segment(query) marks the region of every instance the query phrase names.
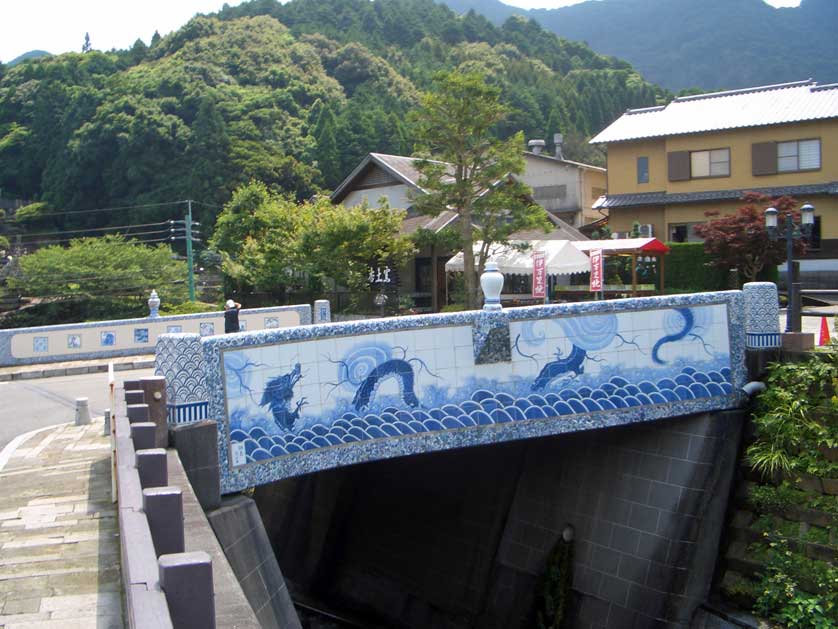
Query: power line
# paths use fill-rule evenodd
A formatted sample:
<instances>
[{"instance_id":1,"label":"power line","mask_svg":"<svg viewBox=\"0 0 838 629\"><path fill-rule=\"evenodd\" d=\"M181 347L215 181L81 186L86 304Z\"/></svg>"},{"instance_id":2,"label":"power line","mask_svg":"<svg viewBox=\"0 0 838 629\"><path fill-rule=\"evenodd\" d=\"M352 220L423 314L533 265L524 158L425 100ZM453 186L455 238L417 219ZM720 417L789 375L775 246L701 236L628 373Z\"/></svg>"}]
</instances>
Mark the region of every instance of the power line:
<instances>
[{"instance_id":1,"label":"power line","mask_svg":"<svg viewBox=\"0 0 838 629\"><path fill-rule=\"evenodd\" d=\"M49 232L43 232L31 234L21 234L21 237L33 237L40 236L61 235L75 233L95 232L137 228L146 227L152 227L166 225L170 225L171 221L166 221L143 224L137 224L118 226L91 228L87 228Z\"/></svg>"},{"instance_id":2,"label":"power line","mask_svg":"<svg viewBox=\"0 0 838 629\"><path fill-rule=\"evenodd\" d=\"M72 238L54 239L50 239L34 241L21 241L20 243L12 242L13 245L19 244L20 246L35 245L48 245L66 243L79 240L79 237L70 237ZM165 233L170 233L170 229L166 229L162 230L158 230L143 232L123 234L112 234L124 236L129 239L138 239L140 243L150 242L147 240L139 239L140 237Z\"/></svg>"},{"instance_id":3,"label":"power line","mask_svg":"<svg viewBox=\"0 0 838 629\"><path fill-rule=\"evenodd\" d=\"M132 209L149 209L175 205L187 204L187 201L172 201L170 202L165 202L149 204L143 204L91 209L58 212L40 213L32 219L34 220L45 217L94 213L117 211Z\"/></svg>"}]
</instances>

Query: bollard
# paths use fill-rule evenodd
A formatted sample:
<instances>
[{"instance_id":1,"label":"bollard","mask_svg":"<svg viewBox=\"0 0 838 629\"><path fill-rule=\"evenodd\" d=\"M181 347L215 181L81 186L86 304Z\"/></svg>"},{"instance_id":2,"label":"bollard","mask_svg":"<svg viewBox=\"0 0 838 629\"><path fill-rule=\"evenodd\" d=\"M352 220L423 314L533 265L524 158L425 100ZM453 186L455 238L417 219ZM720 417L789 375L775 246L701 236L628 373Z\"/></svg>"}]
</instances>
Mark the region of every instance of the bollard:
<instances>
[{"instance_id":1,"label":"bollard","mask_svg":"<svg viewBox=\"0 0 838 629\"><path fill-rule=\"evenodd\" d=\"M145 396L144 391L138 390L130 390L125 392L125 401L127 405L141 404L145 404Z\"/></svg>"},{"instance_id":2,"label":"bollard","mask_svg":"<svg viewBox=\"0 0 838 629\"><path fill-rule=\"evenodd\" d=\"M154 439L155 425L149 422L138 422L131 424L130 429L131 438L133 442L135 451L154 448Z\"/></svg>"},{"instance_id":3,"label":"bollard","mask_svg":"<svg viewBox=\"0 0 838 629\"><path fill-rule=\"evenodd\" d=\"M174 553L183 553L185 548L182 493L180 487L166 486L142 489L142 495L143 510L146 515L157 557Z\"/></svg>"},{"instance_id":4,"label":"bollard","mask_svg":"<svg viewBox=\"0 0 838 629\"><path fill-rule=\"evenodd\" d=\"M145 401L148 406L148 420L157 426L155 441L155 446L164 448L168 446L168 413L166 391L166 381L164 376L152 376L143 378L140 380L143 391L145 395Z\"/></svg>"},{"instance_id":5,"label":"bollard","mask_svg":"<svg viewBox=\"0 0 838 629\"><path fill-rule=\"evenodd\" d=\"M161 556L158 561L160 587L165 594L174 629L215 629L216 625L214 596L212 574L212 560L206 552L195 552L174 554Z\"/></svg>"},{"instance_id":6,"label":"bollard","mask_svg":"<svg viewBox=\"0 0 838 629\"><path fill-rule=\"evenodd\" d=\"M75 403L75 425L77 426L86 425L91 423L91 417L88 402L88 398L76 398Z\"/></svg>"},{"instance_id":7,"label":"bollard","mask_svg":"<svg viewBox=\"0 0 838 629\"><path fill-rule=\"evenodd\" d=\"M142 422L149 422L149 410L147 404L130 404L126 406L126 412L129 422L129 423Z\"/></svg>"},{"instance_id":8,"label":"bollard","mask_svg":"<svg viewBox=\"0 0 838 629\"><path fill-rule=\"evenodd\" d=\"M104 413L103 422L103 436L111 436L111 413L110 409L105 409Z\"/></svg>"},{"instance_id":9,"label":"bollard","mask_svg":"<svg viewBox=\"0 0 838 629\"><path fill-rule=\"evenodd\" d=\"M153 448L155 449L139 450L135 452L136 466L142 488L146 488L163 487L168 485L168 476L166 450L161 448Z\"/></svg>"}]
</instances>

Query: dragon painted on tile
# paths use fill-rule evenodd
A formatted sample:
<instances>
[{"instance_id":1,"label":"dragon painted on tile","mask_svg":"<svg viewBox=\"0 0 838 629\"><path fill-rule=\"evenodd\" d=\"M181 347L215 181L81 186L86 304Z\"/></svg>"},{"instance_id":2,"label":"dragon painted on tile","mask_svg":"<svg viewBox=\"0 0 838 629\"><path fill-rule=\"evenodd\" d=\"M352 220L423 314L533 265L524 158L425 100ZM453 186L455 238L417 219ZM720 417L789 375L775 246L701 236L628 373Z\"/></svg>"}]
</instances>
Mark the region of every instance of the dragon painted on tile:
<instances>
[{"instance_id":1,"label":"dragon painted on tile","mask_svg":"<svg viewBox=\"0 0 838 629\"><path fill-rule=\"evenodd\" d=\"M289 373L279 376L268 381L260 402L260 406L268 406L272 413L274 420L279 427L288 431L294 430L294 426L299 417L302 407L307 403L304 397L297 401L295 410L291 411L290 406L294 393L294 386L302 379L301 366L298 362Z\"/></svg>"},{"instance_id":2,"label":"dragon painted on tile","mask_svg":"<svg viewBox=\"0 0 838 629\"><path fill-rule=\"evenodd\" d=\"M658 355L662 347L666 344L676 342L686 338L700 342L708 355L712 355L711 347L698 332L705 329L709 323L711 315L707 309L700 309L696 311L691 308L676 308L667 313L664 323L665 329L670 333L660 338L653 346L651 355L654 363L662 365L667 363Z\"/></svg>"}]
</instances>

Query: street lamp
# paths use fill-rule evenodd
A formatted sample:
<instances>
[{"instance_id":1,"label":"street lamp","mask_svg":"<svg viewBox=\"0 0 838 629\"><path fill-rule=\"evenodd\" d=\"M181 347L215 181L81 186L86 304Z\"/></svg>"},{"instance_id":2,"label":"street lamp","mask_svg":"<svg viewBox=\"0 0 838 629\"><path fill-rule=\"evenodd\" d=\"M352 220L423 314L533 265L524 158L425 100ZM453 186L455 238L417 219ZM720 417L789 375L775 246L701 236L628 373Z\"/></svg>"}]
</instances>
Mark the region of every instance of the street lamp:
<instances>
[{"instance_id":1,"label":"street lamp","mask_svg":"<svg viewBox=\"0 0 838 629\"><path fill-rule=\"evenodd\" d=\"M808 240L811 236L814 223L815 207L807 203L800 208L801 218L801 224L799 228L795 225L790 212L786 214L784 227L780 228L778 224L778 211L772 207L767 208L764 213L766 229L770 240L777 241L780 237L784 237L786 241L787 257L787 278L788 300L786 332L800 332L800 302L799 287L796 288L793 280L793 242L795 237L801 237Z\"/></svg>"}]
</instances>

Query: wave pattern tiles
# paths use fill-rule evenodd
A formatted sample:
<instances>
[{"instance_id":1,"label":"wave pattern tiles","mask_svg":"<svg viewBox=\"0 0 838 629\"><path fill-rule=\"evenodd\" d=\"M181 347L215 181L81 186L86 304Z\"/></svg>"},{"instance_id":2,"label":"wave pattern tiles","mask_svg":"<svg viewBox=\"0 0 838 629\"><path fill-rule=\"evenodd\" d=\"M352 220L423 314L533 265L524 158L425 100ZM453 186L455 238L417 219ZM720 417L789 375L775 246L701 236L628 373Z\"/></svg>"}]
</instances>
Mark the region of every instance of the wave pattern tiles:
<instances>
[{"instance_id":1,"label":"wave pattern tiles","mask_svg":"<svg viewBox=\"0 0 838 629\"><path fill-rule=\"evenodd\" d=\"M351 443L439 431L477 429L503 423L556 420L592 413L624 412L639 408L730 395L732 387L726 304L643 311L597 314L511 323L512 363L474 364L471 326L403 330L350 337L326 338L225 351L222 356L233 467Z\"/></svg>"}]
</instances>

